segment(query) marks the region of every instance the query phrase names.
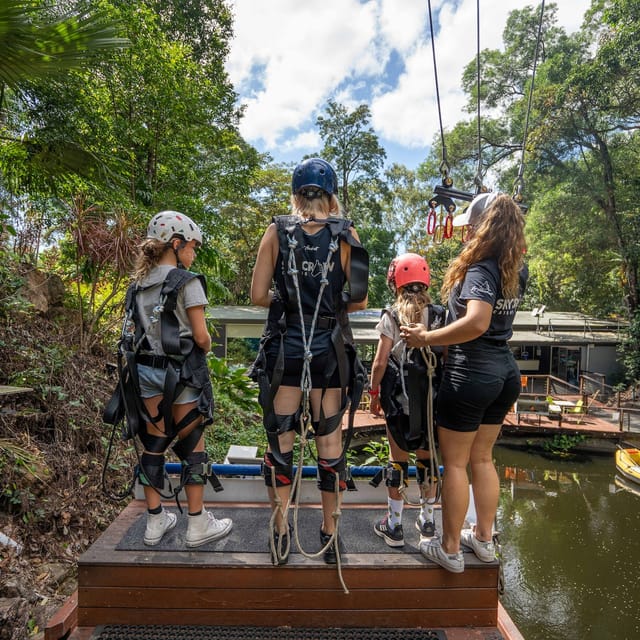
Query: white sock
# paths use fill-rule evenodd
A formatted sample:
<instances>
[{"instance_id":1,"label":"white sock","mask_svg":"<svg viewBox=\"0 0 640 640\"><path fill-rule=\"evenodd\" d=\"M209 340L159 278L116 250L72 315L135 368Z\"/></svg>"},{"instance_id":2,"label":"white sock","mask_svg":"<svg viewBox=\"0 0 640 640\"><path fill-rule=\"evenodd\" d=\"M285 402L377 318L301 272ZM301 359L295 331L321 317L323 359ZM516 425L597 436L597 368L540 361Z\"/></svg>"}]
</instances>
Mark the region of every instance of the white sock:
<instances>
[{"instance_id":1,"label":"white sock","mask_svg":"<svg viewBox=\"0 0 640 640\"><path fill-rule=\"evenodd\" d=\"M420 517L420 523L423 524L426 522L434 522L434 508L432 504L428 503L423 503L421 507L420 514L419 519Z\"/></svg>"},{"instance_id":2,"label":"white sock","mask_svg":"<svg viewBox=\"0 0 640 640\"><path fill-rule=\"evenodd\" d=\"M388 521L390 526L394 527L399 524L402 524L402 516L404 504L404 500L396 500L388 497Z\"/></svg>"}]
</instances>

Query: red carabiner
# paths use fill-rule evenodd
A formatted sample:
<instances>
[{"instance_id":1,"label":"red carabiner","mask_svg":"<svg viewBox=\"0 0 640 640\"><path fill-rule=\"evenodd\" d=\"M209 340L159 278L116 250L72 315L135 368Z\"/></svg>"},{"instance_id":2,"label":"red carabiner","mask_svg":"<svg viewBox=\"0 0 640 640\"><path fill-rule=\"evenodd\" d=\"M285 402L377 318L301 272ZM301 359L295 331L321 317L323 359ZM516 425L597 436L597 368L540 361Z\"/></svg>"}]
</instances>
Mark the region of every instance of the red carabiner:
<instances>
[{"instance_id":1,"label":"red carabiner","mask_svg":"<svg viewBox=\"0 0 640 640\"><path fill-rule=\"evenodd\" d=\"M451 213L448 213L445 220L443 234L445 239L450 239L453 234L453 217Z\"/></svg>"},{"instance_id":2,"label":"red carabiner","mask_svg":"<svg viewBox=\"0 0 640 640\"><path fill-rule=\"evenodd\" d=\"M436 225L436 218L437 218L435 209L431 208L428 213L426 229L428 235L432 235L435 233Z\"/></svg>"}]
</instances>

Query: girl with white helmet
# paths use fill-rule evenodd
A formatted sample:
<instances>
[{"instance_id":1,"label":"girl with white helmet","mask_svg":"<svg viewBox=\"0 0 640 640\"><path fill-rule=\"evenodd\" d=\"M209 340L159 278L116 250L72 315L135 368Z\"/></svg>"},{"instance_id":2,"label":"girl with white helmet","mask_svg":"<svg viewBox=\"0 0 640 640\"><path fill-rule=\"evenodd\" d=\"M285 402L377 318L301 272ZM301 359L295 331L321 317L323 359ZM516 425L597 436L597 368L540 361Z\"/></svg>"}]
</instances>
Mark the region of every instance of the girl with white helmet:
<instances>
[{"instance_id":1,"label":"girl with white helmet","mask_svg":"<svg viewBox=\"0 0 640 640\"><path fill-rule=\"evenodd\" d=\"M217 519L203 507L204 486L210 476L204 442L204 427L212 422L213 398L206 357L211 348L211 340L205 320L205 308L208 303L204 278L188 271L203 240L200 228L187 216L177 211L162 211L154 216L148 224L146 237L140 246L135 266L134 281L127 294L127 308L131 310L136 349L134 357L144 424L137 435L144 446L137 475L143 486L148 511L144 543L151 546L159 544L165 534L176 526L176 514L163 508L161 500L165 477L164 468L166 450L174 442L173 449L182 462L181 484L184 488L188 504L187 527L185 542L187 547L197 547L228 534L232 526L230 518Z\"/></svg>"}]
</instances>

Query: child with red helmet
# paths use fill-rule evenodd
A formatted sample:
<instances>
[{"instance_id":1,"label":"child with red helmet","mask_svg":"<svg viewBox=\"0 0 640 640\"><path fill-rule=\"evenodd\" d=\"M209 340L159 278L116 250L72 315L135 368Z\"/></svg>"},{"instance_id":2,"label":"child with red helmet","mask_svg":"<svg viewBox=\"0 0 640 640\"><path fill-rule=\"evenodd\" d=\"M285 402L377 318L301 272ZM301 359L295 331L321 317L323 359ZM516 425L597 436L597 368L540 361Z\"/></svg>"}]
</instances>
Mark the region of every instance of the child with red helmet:
<instances>
[{"instance_id":1,"label":"child with red helmet","mask_svg":"<svg viewBox=\"0 0 640 640\"><path fill-rule=\"evenodd\" d=\"M431 304L428 288L430 284L430 269L424 258L414 253L406 253L393 259L388 269L387 282L395 297L392 307L384 310L381 318L376 327L380 335L371 373L371 412L377 415L384 411L389 443L389 462L383 473L388 491L388 513L374 527L374 532L392 547L404 546L402 518L405 499L404 492L408 485L408 470L411 453L415 454L417 478L420 489L420 510L415 525L422 537L432 537L435 533L434 508L437 486L437 473L431 451L434 445L432 417L433 400L439 383L443 350L426 351L421 349L407 349L400 336L400 325L421 323L430 328L443 326L445 313L443 307Z\"/></svg>"}]
</instances>

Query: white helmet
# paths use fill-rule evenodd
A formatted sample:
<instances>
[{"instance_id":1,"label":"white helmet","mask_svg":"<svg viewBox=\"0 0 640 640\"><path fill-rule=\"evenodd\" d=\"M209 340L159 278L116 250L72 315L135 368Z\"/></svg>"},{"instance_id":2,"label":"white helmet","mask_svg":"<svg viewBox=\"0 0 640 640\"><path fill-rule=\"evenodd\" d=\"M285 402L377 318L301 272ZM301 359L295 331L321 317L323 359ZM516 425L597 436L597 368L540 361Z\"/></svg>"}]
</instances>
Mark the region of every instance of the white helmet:
<instances>
[{"instance_id":1,"label":"white helmet","mask_svg":"<svg viewBox=\"0 0 640 640\"><path fill-rule=\"evenodd\" d=\"M148 224L146 237L160 240L168 243L173 237L178 236L188 242L195 239L198 243L202 244L203 240L200 228L186 215L176 211L167 210L160 212L154 216Z\"/></svg>"}]
</instances>

